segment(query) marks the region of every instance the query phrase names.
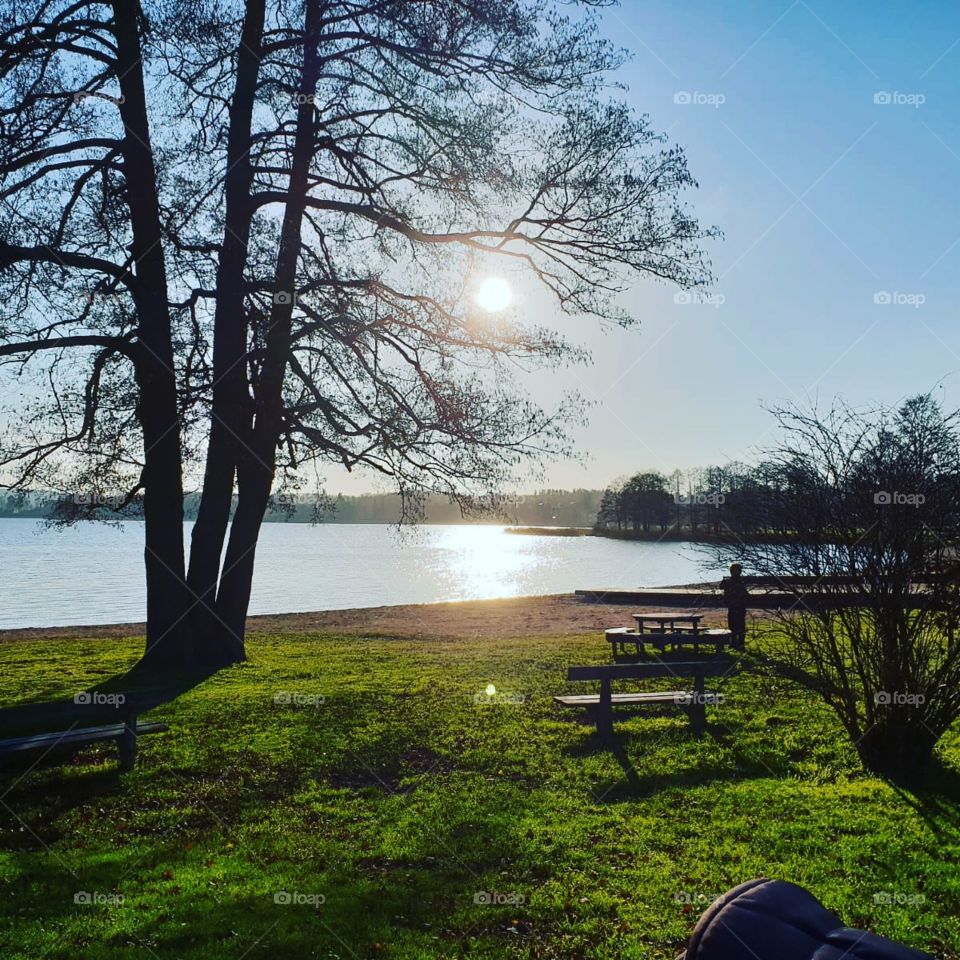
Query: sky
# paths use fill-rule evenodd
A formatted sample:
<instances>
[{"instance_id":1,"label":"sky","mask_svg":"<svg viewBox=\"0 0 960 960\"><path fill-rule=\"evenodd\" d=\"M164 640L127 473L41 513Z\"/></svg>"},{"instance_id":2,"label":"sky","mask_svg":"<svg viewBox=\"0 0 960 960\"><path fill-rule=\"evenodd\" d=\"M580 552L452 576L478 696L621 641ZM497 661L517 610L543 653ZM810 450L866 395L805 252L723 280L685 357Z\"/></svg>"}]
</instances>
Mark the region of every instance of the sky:
<instances>
[{"instance_id":1,"label":"sky","mask_svg":"<svg viewBox=\"0 0 960 960\"><path fill-rule=\"evenodd\" d=\"M701 189L687 196L702 223L720 226L725 238L708 246L717 280L705 302L684 302L675 289L640 279L622 302L641 321L636 329L601 332L595 323L578 320L573 337L593 350L592 367L528 381L534 396L548 404L562 383L593 401L589 426L574 433L583 461L553 464L544 484L554 487L602 487L616 477L649 468L663 471L748 458L775 439L767 405L828 403L837 395L856 405L895 404L909 394L935 389L948 406L960 406L960 328L956 316L960 293L960 109L960 5L929 3L714 0L625 0L618 9L603 11L603 33L634 54L617 79L627 85L626 99L684 149ZM369 479L328 476L329 489L355 493L372 488Z\"/></svg>"}]
</instances>

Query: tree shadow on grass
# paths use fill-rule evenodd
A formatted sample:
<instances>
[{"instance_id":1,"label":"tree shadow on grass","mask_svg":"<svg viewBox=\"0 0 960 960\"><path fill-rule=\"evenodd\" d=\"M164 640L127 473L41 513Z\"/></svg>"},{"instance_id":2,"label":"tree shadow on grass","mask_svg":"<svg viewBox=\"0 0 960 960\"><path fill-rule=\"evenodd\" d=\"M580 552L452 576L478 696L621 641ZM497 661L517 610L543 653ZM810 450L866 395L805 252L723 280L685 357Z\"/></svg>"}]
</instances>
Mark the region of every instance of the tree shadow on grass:
<instances>
[{"instance_id":1,"label":"tree shadow on grass","mask_svg":"<svg viewBox=\"0 0 960 960\"><path fill-rule=\"evenodd\" d=\"M479 902L485 884L469 871L433 864L399 864L378 880L350 873L320 881L262 880L262 893L215 897L179 893L166 899L162 917L149 916L134 930L104 944L109 950L130 943L149 944L158 955L189 958L215 956L252 958L334 956L370 959L384 956L401 944L419 943L421 951L429 945L432 956L463 956L485 941L515 948L536 922L526 916L523 907L491 905ZM530 890L521 896L529 901Z\"/></svg>"},{"instance_id":2,"label":"tree shadow on grass","mask_svg":"<svg viewBox=\"0 0 960 960\"><path fill-rule=\"evenodd\" d=\"M83 845L58 851L39 838L30 849L11 849L9 862L19 877L29 877L31 894L20 922L55 931L67 957L75 935L91 959L141 956L144 943L160 956L277 956L380 956L383 945L413 938L426 945L435 936L443 952L469 949L468 939L516 944L521 936L514 921L527 922L518 907L485 903L477 897L495 888L529 900L534 880L520 871L511 879L503 867L521 860L522 841L512 825L523 820L521 793L510 793L512 816L505 821L475 821L469 813L448 818L419 817L400 793L383 787L399 800L395 815L411 818L415 840L403 844L403 855L386 856L389 846L374 845L366 857L347 846L343 860L317 859L309 846L271 846L271 826L251 838L249 831L270 804L285 802L316 773L295 762L286 765L288 776L270 777L269 788L251 790L243 776L213 785L212 792L194 793L210 785L201 771L181 768L165 787L179 783L177 798L168 796L165 807L176 806L163 821L132 822L132 828L86 858ZM106 775L69 784L73 803L96 796L97 786L106 787ZM76 894L95 893L127 897L121 908L76 901ZM396 758L397 769L426 763L415 742L403 745L414 759ZM206 797L216 808L200 820L184 820L203 806ZM138 802L141 811L159 816L166 811L152 802ZM108 910L122 909L124 922L112 923ZM90 942L90 930L99 928L108 939ZM147 798L170 792L147 784ZM301 806L287 803L291 817L301 816ZM339 827L325 833L326 843L338 835ZM328 770L323 779L332 784L338 778ZM354 800L364 788L349 789ZM149 773L164 778L163 767Z\"/></svg>"},{"instance_id":3,"label":"tree shadow on grass","mask_svg":"<svg viewBox=\"0 0 960 960\"><path fill-rule=\"evenodd\" d=\"M144 715L174 701L209 678L218 671L208 670L146 677L135 665L132 669L109 677L70 697L52 701L31 702L0 708L0 738L16 738L39 734L57 733L128 722L131 715L136 715L139 723L144 721ZM0 754L0 796L32 770L44 771L71 763L76 756L92 749L90 744L58 744L52 741L34 749ZM94 783L116 784L118 769L114 775L95 778Z\"/></svg>"},{"instance_id":4,"label":"tree shadow on grass","mask_svg":"<svg viewBox=\"0 0 960 960\"><path fill-rule=\"evenodd\" d=\"M58 761L45 759L46 768L40 764L19 774L20 779L0 780L0 835L4 849L37 849L56 842L64 835L57 824L60 817L83 805L119 794L123 788L119 770L111 768L94 771L84 770L82 774L65 779L60 776L45 779L40 783L26 781L26 774L53 768L63 768L63 757ZM13 830L8 834L6 826Z\"/></svg>"},{"instance_id":5,"label":"tree shadow on grass","mask_svg":"<svg viewBox=\"0 0 960 960\"><path fill-rule=\"evenodd\" d=\"M920 815L933 832L942 837L960 838L960 770L944 762L943 758L935 757L930 767L918 781L908 787L894 783L890 784L899 797Z\"/></svg>"}]
</instances>

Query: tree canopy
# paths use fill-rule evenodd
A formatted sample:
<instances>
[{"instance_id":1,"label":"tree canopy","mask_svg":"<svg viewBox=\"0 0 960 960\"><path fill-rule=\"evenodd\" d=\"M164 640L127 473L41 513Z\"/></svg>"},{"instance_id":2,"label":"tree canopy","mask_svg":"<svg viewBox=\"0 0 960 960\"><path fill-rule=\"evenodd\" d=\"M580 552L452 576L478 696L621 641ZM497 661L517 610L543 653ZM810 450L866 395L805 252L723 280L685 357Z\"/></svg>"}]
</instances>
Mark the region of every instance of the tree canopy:
<instances>
[{"instance_id":1,"label":"tree canopy","mask_svg":"<svg viewBox=\"0 0 960 960\"><path fill-rule=\"evenodd\" d=\"M64 520L90 515L90 489L114 498L118 512L141 510L146 524L149 661L230 660L243 656L242 637L259 527L271 495L330 463L376 471L414 502L427 490L488 503L522 459L563 454L575 399L544 410L518 389L514 370L583 360L552 328L523 316L479 317L470 292L477 276L496 268L549 291L558 310L629 325L616 296L639 275L694 287L710 278L701 243L711 235L684 207L682 193L695 185L681 152L614 97L608 85L624 54L599 38L593 2L334 0L288 3L163 0L148 3L17 0L0 17L0 291L7 306L0 327L2 374L21 386L0 451L6 482L16 490L38 485L64 491ZM181 522L185 478L202 489L188 563Z\"/></svg>"}]
</instances>

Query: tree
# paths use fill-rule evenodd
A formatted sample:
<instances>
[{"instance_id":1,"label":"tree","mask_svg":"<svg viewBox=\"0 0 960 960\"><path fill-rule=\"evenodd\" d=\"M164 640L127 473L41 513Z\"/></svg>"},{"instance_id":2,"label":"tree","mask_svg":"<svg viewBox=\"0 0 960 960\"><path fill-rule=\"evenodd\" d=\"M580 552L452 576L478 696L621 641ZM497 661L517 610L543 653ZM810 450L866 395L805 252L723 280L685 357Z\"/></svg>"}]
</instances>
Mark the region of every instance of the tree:
<instances>
[{"instance_id":1,"label":"tree","mask_svg":"<svg viewBox=\"0 0 960 960\"><path fill-rule=\"evenodd\" d=\"M63 521L99 514L77 490L108 492L118 517L140 511L145 521L148 624L144 665L154 670L240 660L259 529L273 491L296 488L307 472L331 462L388 476L413 509L427 491L446 494L465 506L490 504L522 458L545 458L566 452L564 425L578 408L574 398L547 412L517 393L512 369L582 360L554 331L511 318L479 318L470 285L496 265L549 289L562 311L631 323L614 305L615 295L638 274L693 287L709 279L700 244L709 235L681 205L680 194L694 185L682 153L602 90L622 54L597 38L593 0L572 20L548 0L438 0L429 4L376 0L96 2L15 2L0 19L0 290L10 307L0 329L0 356L7 374L34 382L12 412L25 429L4 438L0 459L14 490L41 483L64 492ZM187 565L182 530L184 476L202 481Z\"/></svg>"},{"instance_id":2,"label":"tree","mask_svg":"<svg viewBox=\"0 0 960 960\"><path fill-rule=\"evenodd\" d=\"M622 491L616 486L610 486L605 489L602 495L596 518L596 528L608 528L615 525L618 529L622 529Z\"/></svg>"},{"instance_id":3,"label":"tree","mask_svg":"<svg viewBox=\"0 0 960 960\"><path fill-rule=\"evenodd\" d=\"M791 408L775 412L785 437L764 468L771 477L761 524L787 534L774 542L749 542L718 548L728 559L737 559L752 573L780 578L783 589L796 595L794 609L777 613L769 665L816 691L837 714L867 768L897 779L913 779L930 760L937 741L960 714L960 645L956 637L960 605L957 558L960 547L960 424L957 414L945 414L928 394L911 398L896 411L859 412L838 404L825 413Z\"/></svg>"},{"instance_id":4,"label":"tree","mask_svg":"<svg viewBox=\"0 0 960 960\"><path fill-rule=\"evenodd\" d=\"M663 530L669 520L672 498L667 492L667 479L657 472L643 472L634 475L624 484L620 494L623 504L623 512L635 530L649 531L652 525L659 525Z\"/></svg>"}]
</instances>

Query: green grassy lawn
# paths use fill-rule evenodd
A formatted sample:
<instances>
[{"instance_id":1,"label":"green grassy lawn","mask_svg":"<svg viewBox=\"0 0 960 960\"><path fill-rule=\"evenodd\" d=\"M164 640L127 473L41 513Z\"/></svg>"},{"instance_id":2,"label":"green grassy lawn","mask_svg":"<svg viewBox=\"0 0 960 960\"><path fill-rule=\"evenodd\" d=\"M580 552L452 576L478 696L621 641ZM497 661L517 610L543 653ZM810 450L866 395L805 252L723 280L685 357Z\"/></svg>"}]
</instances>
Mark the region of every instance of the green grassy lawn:
<instances>
[{"instance_id":1,"label":"green grassy lawn","mask_svg":"<svg viewBox=\"0 0 960 960\"><path fill-rule=\"evenodd\" d=\"M602 662L608 655L600 637L422 641L340 635L258 635L249 639L250 662L222 672L149 716L170 722L169 733L143 738L136 770L119 776L113 747L90 748L63 765L41 767L0 780L0 955L6 958L368 958L488 957L673 959L708 901L731 886L759 874L805 885L849 923L955 960L960 956L960 756L960 734L943 744L943 777L921 794L908 794L863 774L832 715L797 688L744 674L725 683L723 707L709 712L711 734L698 742L678 710L649 711L619 723L617 753L601 750L590 729L552 705L568 663ZM0 646L0 694L6 703L71 695L127 668L140 652L139 639L14 642ZM81 891L97 902L75 903ZM506 903L483 903L485 892Z\"/></svg>"}]
</instances>

